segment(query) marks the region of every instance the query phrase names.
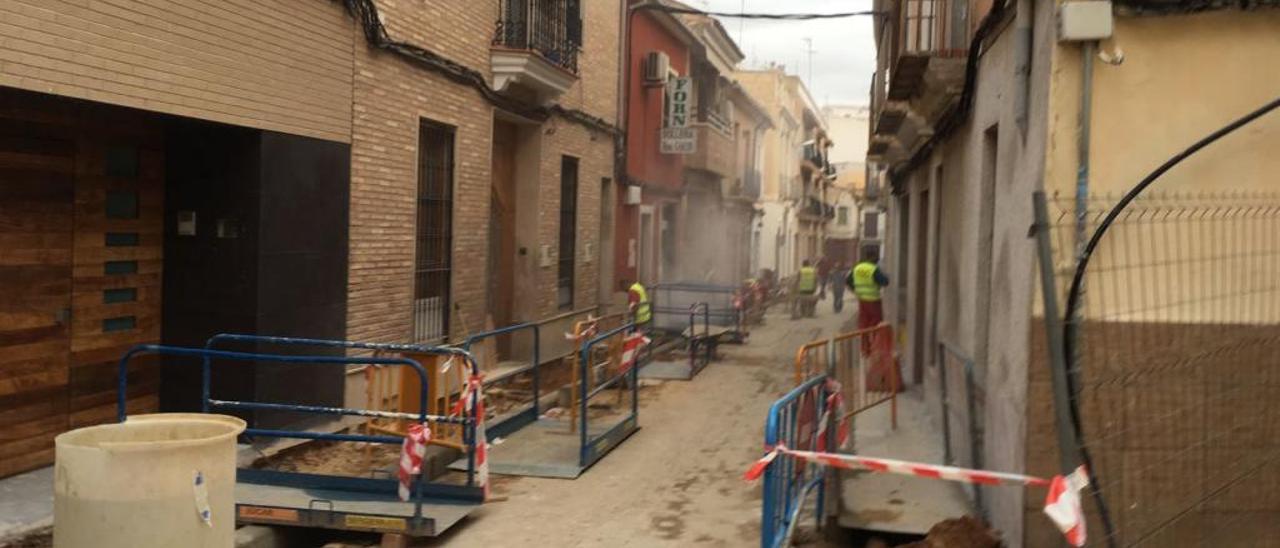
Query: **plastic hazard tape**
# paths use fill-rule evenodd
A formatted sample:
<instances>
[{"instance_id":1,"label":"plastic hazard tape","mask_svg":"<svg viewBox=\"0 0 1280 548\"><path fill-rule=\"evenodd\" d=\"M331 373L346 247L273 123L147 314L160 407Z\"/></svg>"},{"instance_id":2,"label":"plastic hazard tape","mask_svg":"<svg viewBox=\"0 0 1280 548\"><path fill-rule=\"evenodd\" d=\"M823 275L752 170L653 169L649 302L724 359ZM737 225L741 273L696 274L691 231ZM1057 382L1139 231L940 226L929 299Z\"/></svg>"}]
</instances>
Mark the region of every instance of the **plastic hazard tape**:
<instances>
[{"instance_id":1,"label":"plastic hazard tape","mask_svg":"<svg viewBox=\"0 0 1280 548\"><path fill-rule=\"evenodd\" d=\"M650 343L651 339L638 332L633 332L624 339L620 368L620 372L625 372L630 370L634 365L642 348Z\"/></svg>"},{"instance_id":2,"label":"plastic hazard tape","mask_svg":"<svg viewBox=\"0 0 1280 548\"><path fill-rule=\"evenodd\" d=\"M855 455L795 450L779 445L771 450L748 469L743 478L750 481L758 479L779 454L785 454L801 460L822 466L845 469L860 469L878 472L985 485L1045 486L1050 488L1045 501L1044 511L1073 546L1085 546L1085 522L1079 492L1088 485L1087 474L1083 466L1065 476L1059 475L1049 479L1017 474L969 469L947 466L924 464L884 458L864 457Z\"/></svg>"},{"instance_id":3,"label":"plastic hazard tape","mask_svg":"<svg viewBox=\"0 0 1280 548\"><path fill-rule=\"evenodd\" d=\"M402 450L399 463L398 476L399 481L398 492L400 500L408 502L411 492L411 484L414 476L421 473L421 464L425 455L426 447L430 439L430 429L422 424L410 424L406 436L402 444Z\"/></svg>"},{"instance_id":4,"label":"plastic hazard tape","mask_svg":"<svg viewBox=\"0 0 1280 548\"><path fill-rule=\"evenodd\" d=\"M490 492L487 456L489 446L485 427L486 419L486 413L484 397L482 392L483 386L483 377L479 374L472 374L464 386L462 393L453 410L454 415L458 415L464 412L474 416L476 421L474 434L475 444L475 480L478 485L483 488L484 498L488 500Z\"/></svg>"},{"instance_id":5,"label":"plastic hazard tape","mask_svg":"<svg viewBox=\"0 0 1280 548\"><path fill-rule=\"evenodd\" d=\"M582 321L587 322L586 330L585 328L582 333L576 334L569 332L564 332L565 340L576 341L593 337L598 333L598 323L600 319L592 315L588 315L588 317Z\"/></svg>"}]
</instances>

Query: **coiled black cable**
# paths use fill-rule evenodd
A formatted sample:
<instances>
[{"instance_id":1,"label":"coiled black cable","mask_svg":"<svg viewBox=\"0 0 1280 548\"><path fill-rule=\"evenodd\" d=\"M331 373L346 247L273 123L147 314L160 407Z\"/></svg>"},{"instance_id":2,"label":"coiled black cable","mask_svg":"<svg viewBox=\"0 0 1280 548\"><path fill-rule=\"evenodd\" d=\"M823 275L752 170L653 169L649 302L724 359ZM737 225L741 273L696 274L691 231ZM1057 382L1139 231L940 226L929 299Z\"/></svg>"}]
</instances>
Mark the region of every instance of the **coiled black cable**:
<instances>
[{"instance_id":1,"label":"coiled black cable","mask_svg":"<svg viewBox=\"0 0 1280 548\"><path fill-rule=\"evenodd\" d=\"M1107 214L1092 235L1079 257L1069 288L1064 315L1063 340L1064 356L1068 369L1066 376L1070 403L1070 414L1080 456L1089 476L1091 494L1097 505L1109 545L1115 546L1114 526L1103 498L1098 487L1099 483L1089 450L1085 444L1077 394L1079 371L1071 366L1075 359L1075 342L1078 335L1078 325L1072 321L1080 305L1080 296L1086 271L1093 252L1114 221L1128 205L1170 169L1214 142L1280 107L1279 97L1206 136L1166 161L1145 177L1124 195L1121 199Z\"/></svg>"}]
</instances>

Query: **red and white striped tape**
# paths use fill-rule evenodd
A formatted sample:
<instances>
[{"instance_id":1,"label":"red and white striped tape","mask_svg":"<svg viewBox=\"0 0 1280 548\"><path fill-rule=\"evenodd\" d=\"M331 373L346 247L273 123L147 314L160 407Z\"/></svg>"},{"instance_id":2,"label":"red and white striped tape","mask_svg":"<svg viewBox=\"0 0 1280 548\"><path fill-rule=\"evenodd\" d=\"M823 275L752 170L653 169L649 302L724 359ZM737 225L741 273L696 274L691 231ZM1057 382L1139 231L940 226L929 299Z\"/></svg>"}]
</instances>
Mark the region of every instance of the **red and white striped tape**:
<instances>
[{"instance_id":1,"label":"red and white striped tape","mask_svg":"<svg viewBox=\"0 0 1280 548\"><path fill-rule=\"evenodd\" d=\"M846 469L862 469L870 471L985 485L1047 486L1049 490L1044 509L1046 514L1064 534L1073 546L1083 546L1085 541L1085 522L1079 492L1088 485L1087 474L1082 466L1066 476L1056 476L1050 480L1033 476L909 462L893 459L865 457L855 455L795 450L779 445L753 464L743 476L746 480L755 480L762 476L766 468L782 453L801 460L823 466Z\"/></svg>"},{"instance_id":2,"label":"red and white striped tape","mask_svg":"<svg viewBox=\"0 0 1280 548\"><path fill-rule=\"evenodd\" d=\"M485 424L486 411L483 393L483 378L479 373L470 376L453 410L453 415L461 415L466 411L469 415L474 407L475 425L475 465L476 469L475 476L476 483L483 488L484 498L488 499L490 491L487 456L488 446Z\"/></svg>"},{"instance_id":3,"label":"red and white striped tape","mask_svg":"<svg viewBox=\"0 0 1280 548\"><path fill-rule=\"evenodd\" d=\"M846 416L842 386L838 381L832 378L827 378L826 385L828 395L822 420L819 421L816 439L816 447L828 447L826 439L827 431L827 425L831 423L830 417L832 413L841 418L836 427L836 437L837 447L843 447L847 441L851 430L852 415Z\"/></svg>"},{"instance_id":4,"label":"red and white striped tape","mask_svg":"<svg viewBox=\"0 0 1280 548\"><path fill-rule=\"evenodd\" d=\"M421 473L421 466L431 434L430 429L424 424L411 424L403 441L398 472L399 483L398 492L400 500L408 501L411 494L411 485L414 475Z\"/></svg>"},{"instance_id":5,"label":"red and white striped tape","mask_svg":"<svg viewBox=\"0 0 1280 548\"><path fill-rule=\"evenodd\" d=\"M576 334L569 332L564 332L565 339L572 341L585 340L595 336L598 332L598 326L599 318L590 315L583 321L590 322L580 334Z\"/></svg>"},{"instance_id":6,"label":"red and white striped tape","mask_svg":"<svg viewBox=\"0 0 1280 548\"><path fill-rule=\"evenodd\" d=\"M634 366L640 352L643 347L652 341L648 338L638 331L630 334L624 341L620 367L620 372L627 372Z\"/></svg>"},{"instance_id":7,"label":"red and white striped tape","mask_svg":"<svg viewBox=\"0 0 1280 548\"><path fill-rule=\"evenodd\" d=\"M1086 540L1085 523L1080 493L1089 484L1088 475L1082 466L1066 476L1059 475L1052 478L1043 511L1063 533L1069 543L1073 546L1084 546Z\"/></svg>"}]
</instances>

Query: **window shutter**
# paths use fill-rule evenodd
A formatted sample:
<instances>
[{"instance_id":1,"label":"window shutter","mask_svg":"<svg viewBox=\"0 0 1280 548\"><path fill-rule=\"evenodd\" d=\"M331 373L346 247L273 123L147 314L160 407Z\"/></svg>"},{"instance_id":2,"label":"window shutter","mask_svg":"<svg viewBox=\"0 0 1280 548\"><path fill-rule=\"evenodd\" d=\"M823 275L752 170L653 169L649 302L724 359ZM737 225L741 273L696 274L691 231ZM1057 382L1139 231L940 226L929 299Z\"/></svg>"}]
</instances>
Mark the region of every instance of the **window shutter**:
<instances>
[{"instance_id":1,"label":"window shutter","mask_svg":"<svg viewBox=\"0 0 1280 548\"><path fill-rule=\"evenodd\" d=\"M583 44L583 27L581 13L581 0L566 0L566 10L565 14L566 20L567 38L569 43L580 48Z\"/></svg>"}]
</instances>

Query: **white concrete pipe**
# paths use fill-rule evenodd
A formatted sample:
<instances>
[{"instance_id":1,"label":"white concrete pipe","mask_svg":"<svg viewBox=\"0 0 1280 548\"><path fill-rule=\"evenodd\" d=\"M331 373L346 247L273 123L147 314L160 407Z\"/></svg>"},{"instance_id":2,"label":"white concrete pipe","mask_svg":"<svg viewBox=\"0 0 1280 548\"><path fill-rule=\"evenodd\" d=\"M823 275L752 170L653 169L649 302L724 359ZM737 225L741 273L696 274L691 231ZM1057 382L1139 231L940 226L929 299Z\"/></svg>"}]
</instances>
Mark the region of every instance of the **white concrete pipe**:
<instances>
[{"instance_id":1,"label":"white concrete pipe","mask_svg":"<svg viewBox=\"0 0 1280 548\"><path fill-rule=\"evenodd\" d=\"M247 427L244 421L230 416L201 414L154 414L128 417L127 422L88 427L60 434L56 439L54 530L54 548L225 547L233 546L235 529L234 498L236 457L235 438Z\"/></svg>"}]
</instances>

